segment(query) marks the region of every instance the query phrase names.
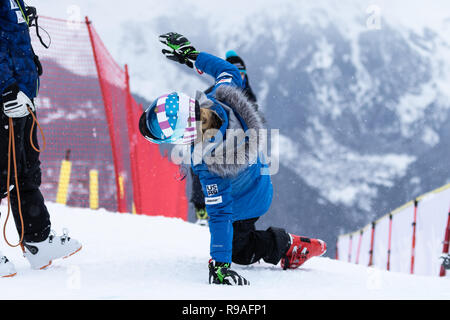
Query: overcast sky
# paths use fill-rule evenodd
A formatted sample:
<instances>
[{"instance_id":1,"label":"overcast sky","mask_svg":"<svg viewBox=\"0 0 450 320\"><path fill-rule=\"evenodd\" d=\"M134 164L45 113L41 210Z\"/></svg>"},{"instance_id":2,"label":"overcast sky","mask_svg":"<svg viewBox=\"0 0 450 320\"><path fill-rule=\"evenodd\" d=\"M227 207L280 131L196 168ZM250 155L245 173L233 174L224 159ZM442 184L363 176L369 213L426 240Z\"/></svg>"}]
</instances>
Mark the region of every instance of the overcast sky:
<instances>
[{"instance_id":1,"label":"overcast sky","mask_svg":"<svg viewBox=\"0 0 450 320\"><path fill-rule=\"evenodd\" d=\"M291 2L305 6L314 5L340 7L344 10L349 3L356 4L363 10L373 6L379 7L382 15L386 17L397 19L403 23L412 26L436 25L446 18L450 18L450 0L302 0L252 0L248 1L236 0L219 1L201 0L184 0L184 2L198 4L212 14L225 19L238 15L243 15L257 11L260 7L281 6L286 3ZM167 8L179 4L181 0L168 0L164 1L148 0L136 0L130 1L114 0L26 0L27 3L37 7L40 14L69 20L79 14L81 18L88 16L99 25L132 19L136 21L145 21L149 16L163 12Z\"/></svg>"}]
</instances>

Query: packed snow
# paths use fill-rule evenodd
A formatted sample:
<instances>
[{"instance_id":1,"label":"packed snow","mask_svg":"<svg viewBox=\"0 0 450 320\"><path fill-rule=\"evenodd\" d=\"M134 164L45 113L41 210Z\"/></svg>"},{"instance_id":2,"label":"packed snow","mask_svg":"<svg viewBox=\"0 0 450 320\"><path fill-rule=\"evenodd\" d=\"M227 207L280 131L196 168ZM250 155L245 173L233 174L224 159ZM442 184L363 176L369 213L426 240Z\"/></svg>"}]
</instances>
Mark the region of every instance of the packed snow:
<instances>
[{"instance_id":1,"label":"packed snow","mask_svg":"<svg viewBox=\"0 0 450 320\"><path fill-rule=\"evenodd\" d=\"M249 266L232 266L252 283L248 288L208 285L209 233L208 228L186 222L180 219L112 213L104 210L94 210L67 207L59 204L47 203L52 217L52 229L59 233L66 226L70 231L70 235L83 243L83 250L68 259L57 260L46 270L31 270L20 249L8 248L2 240L0 248L16 266L17 273L16 277L0 279L0 299L97 299L214 300L218 299L247 300L271 299L276 300L336 299L450 299L450 278L415 276L384 271L334 260L327 257L313 258L299 269L284 271L278 266L261 263ZM17 239L14 224L10 219L7 229L7 235L11 241ZM5 219L6 206L0 207L3 225Z\"/></svg>"}]
</instances>

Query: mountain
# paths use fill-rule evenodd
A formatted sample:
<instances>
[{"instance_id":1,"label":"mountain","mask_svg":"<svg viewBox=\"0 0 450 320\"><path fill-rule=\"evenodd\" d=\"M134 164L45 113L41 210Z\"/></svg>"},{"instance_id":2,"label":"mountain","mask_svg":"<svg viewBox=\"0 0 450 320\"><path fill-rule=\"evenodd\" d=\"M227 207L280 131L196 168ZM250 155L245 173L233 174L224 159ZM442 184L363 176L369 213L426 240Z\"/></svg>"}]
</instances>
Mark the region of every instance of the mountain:
<instances>
[{"instance_id":1,"label":"mountain","mask_svg":"<svg viewBox=\"0 0 450 320\"><path fill-rule=\"evenodd\" d=\"M450 13L448 1L436 1L425 7L421 1L379 1L377 6L364 1L268 1L246 2L230 0L225 3L187 0L152 4L141 1L136 7L119 5L101 9L98 5L86 6L81 0L79 10L85 10L114 56L120 61L129 64L132 90L141 97L144 105L162 93L178 90L191 94L208 87L213 79L197 75L190 69L166 60L162 55L158 35L170 31L183 32L199 50L222 56L232 48L244 58L251 83L266 117L269 128L280 130L280 171L273 176L275 196L270 212L260 219L261 226L275 225L285 227L291 232L323 237L329 244L329 257L334 255L334 243L338 235L362 226L419 195L450 182L449 147L450 89ZM51 8L44 0L42 7L52 12L63 3ZM113 24L108 16L118 17ZM136 15L136 9L146 14Z\"/></svg>"}]
</instances>

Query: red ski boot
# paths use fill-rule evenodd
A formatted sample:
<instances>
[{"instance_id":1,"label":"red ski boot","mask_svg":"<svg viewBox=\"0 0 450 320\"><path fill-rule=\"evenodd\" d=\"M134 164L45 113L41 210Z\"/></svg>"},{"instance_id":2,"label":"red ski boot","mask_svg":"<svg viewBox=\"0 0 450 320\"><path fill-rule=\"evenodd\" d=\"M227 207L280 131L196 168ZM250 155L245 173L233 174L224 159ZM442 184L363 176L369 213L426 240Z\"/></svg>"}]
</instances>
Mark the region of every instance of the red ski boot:
<instances>
[{"instance_id":1,"label":"red ski boot","mask_svg":"<svg viewBox=\"0 0 450 320\"><path fill-rule=\"evenodd\" d=\"M281 259L281 266L284 270L288 269L294 269L300 266L309 259L316 256L322 256L326 251L326 243L319 239L315 239L297 236L289 233L290 239L290 246L287 252L285 257Z\"/></svg>"}]
</instances>

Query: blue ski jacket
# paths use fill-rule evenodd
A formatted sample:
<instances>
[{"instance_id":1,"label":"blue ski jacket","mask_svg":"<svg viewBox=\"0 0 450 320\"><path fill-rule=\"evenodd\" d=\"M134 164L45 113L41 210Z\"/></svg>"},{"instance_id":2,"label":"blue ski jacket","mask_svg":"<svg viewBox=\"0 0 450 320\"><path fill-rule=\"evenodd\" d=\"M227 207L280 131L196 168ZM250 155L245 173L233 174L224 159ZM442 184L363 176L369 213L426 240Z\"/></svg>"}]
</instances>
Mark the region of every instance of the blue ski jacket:
<instances>
[{"instance_id":1,"label":"blue ski jacket","mask_svg":"<svg viewBox=\"0 0 450 320\"><path fill-rule=\"evenodd\" d=\"M39 85L39 78L36 64L34 60L35 56L32 48L27 18L25 14L25 6L23 0L2 0L0 3L0 94L11 84L16 83L23 92L31 99L36 98Z\"/></svg>"},{"instance_id":2,"label":"blue ski jacket","mask_svg":"<svg viewBox=\"0 0 450 320\"><path fill-rule=\"evenodd\" d=\"M192 162L194 173L199 177L205 197L206 210L209 216L209 226L211 235L210 250L211 257L218 262L232 262L233 221L259 217L268 211L272 201L273 190L270 176L263 158L256 149L248 146L256 145L255 136L249 135L235 137L229 134L229 129L240 129L245 133L249 128L257 131L263 128L263 122L261 117L246 97L242 90L243 83L238 68L228 62L212 55L203 52L198 55L195 65L197 69L214 77L216 81L213 90L206 95L202 92L197 92L196 99L199 103L201 108L209 108L217 113L222 120L220 131L221 140L217 135L209 141L212 148L205 153L211 154L211 150L224 150L225 159L216 163L207 162L204 151L200 161L196 161L195 157L197 144L193 146L193 153ZM227 159L234 159L232 163L228 163Z\"/></svg>"}]
</instances>

